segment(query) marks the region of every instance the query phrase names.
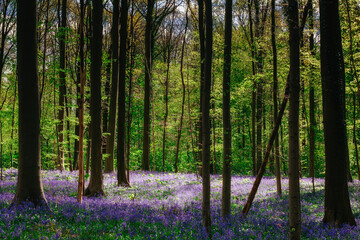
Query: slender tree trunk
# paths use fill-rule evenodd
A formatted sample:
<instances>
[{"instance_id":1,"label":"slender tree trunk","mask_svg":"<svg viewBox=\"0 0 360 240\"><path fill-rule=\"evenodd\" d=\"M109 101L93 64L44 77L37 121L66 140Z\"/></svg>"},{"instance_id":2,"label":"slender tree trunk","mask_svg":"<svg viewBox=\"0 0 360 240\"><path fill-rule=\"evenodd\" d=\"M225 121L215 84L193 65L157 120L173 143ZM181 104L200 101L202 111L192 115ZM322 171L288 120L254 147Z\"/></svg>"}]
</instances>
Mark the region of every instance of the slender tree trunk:
<instances>
[{"instance_id":1,"label":"slender tree trunk","mask_svg":"<svg viewBox=\"0 0 360 240\"><path fill-rule=\"evenodd\" d=\"M17 86L13 87L15 88L13 104L12 110L12 114L11 131L11 136L10 153L10 166L12 169L13 165L13 141L14 133L15 117L15 109L17 94Z\"/></svg>"},{"instance_id":2,"label":"slender tree trunk","mask_svg":"<svg viewBox=\"0 0 360 240\"><path fill-rule=\"evenodd\" d=\"M171 49L170 44L171 44L172 32L172 25L170 29L169 38L167 44L167 54L165 52L165 55L167 55L166 64L167 64L166 72L165 87L165 97L164 95L165 101L165 113L163 125L163 135L162 154L162 170L165 171L166 150L166 136L167 130L168 110L168 104L169 86L169 82L170 60Z\"/></svg>"},{"instance_id":3,"label":"slender tree trunk","mask_svg":"<svg viewBox=\"0 0 360 240\"><path fill-rule=\"evenodd\" d=\"M290 96L289 105L289 225L290 229L289 234L289 239L301 239L301 214L300 195L299 172L299 163L300 159L299 152L299 104L300 82L300 40L299 31L298 8L298 4L297 0L288 0L288 20L289 34L290 56L290 69L289 90Z\"/></svg>"},{"instance_id":4,"label":"slender tree trunk","mask_svg":"<svg viewBox=\"0 0 360 240\"><path fill-rule=\"evenodd\" d=\"M131 37L130 44L130 58L129 75L129 79L128 100L128 106L127 125L128 123L127 130L127 152L126 150L127 156L127 177L129 178L130 153L131 141L131 135L132 111L132 102L133 74L133 70L135 66L135 45L134 24L134 0L131 0L131 4L132 4L131 8L130 27L130 33Z\"/></svg>"},{"instance_id":5,"label":"slender tree trunk","mask_svg":"<svg viewBox=\"0 0 360 240\"><path fill-rule=\"evenodd\" d=\"M19 97L19 162L17 184L15 196L11 205L19 205L26 201L32 202L35 206L42 205L47 205L43 190L41 176L40 143L40 105L39 96L38 69L36 31L37 24L36 17L36 0L19 0L17 3L17 66Z\"/></svg>"},{"instance_id":6,"label":"slender tree trunk","mask_svg":"<svg viewBox=\"0 0 360 240\"><path fill-rule=\"evenodd\" d=\"M79 172L78 189L77 200L80 204L82 202L82 198L84 194L84 153L83 149L84 133L84 114L85 88L86 76L84 58L84 23L85 11L84 0L80 0L80 15L79 32L80 36L79 43L79 81L80 85L79 93L80 95L78 99L78 121L79 119L78 132L79 139L78 146L78 166Z\"/></svg>"},{"instance_id":7,"label":"slender tree trunk","mask_svg":"<svg viewBox=\"0 0 360 240\"><path fill-rule=\"evenodd\" d=\"M202 129L203 123L202 125L203 117L203 105L202 100L203 102L204 88L204 79L205 57L205 34L204 13L204 0L198 0L198 14L199 20L198 22L199 26L200 56L200 103L199 124L199 140L198 144L199 150L199 162L202 163L202 155L203 157L202 150L203 146L202 137L203 136ZM200 175L202 175L200 170Z\"/></svg>"},{"instance_id":8,"label":"slender tree trunk","mask_svg":"<svg viewBox=\"0 0 360 240\"><path fill-rule=\"evenodd\" d=\"M102 166L102 145L101 112L101 77L102 55L102 33L103 29L102 25L103 13L103 9L102 0L93 0L92 21L93 32L91 42L91 68L90 72L91 78L91 99L90 104L91 126L90 130L91 132L91 172L89 184L85 192L85 196L100 196L104 195L103 187Z\"/></svg>"},{"instance_id":9,"label":"slender tree trunk","mask_svg":"<svg viewBox=\"0 0 360 240\"><path fill-rule=\"evenodd\" d=\"M274 120L274 128L276 122L278 111L278 96L277 98L278 90L277 65L277 57L276 36L276 31L275 4L275 0L271 0L271 38L273 54L273 100L274 110L273 114ZM276 180L277 192L278 196L282 196L281 179L280 162L279 155L280 157L279 146L279 138L278 134L276 134L275 139L275 168Z\"/></svg>"},{"instance_id":10,"label":"slender tree trunk","mask_svg":"<svg viewBox=\"0 0 360 240\"><path fill-rule=\"evenodd\" d=\"M64 153L65 149L64 140L64 131L65 111L65 107L66 85L66 68L65 64L66 58L66 31L67 23L66 19L67 11L67 0L62 0L61 9L61 24L59 28L59 37L60 41L59 42L60 60L59 81L59 104L58 117L59 123L57 127L58 135L59 152L58 153L58 169L62 172L64 169L64 161L65 157ZM59 0L59 5L61 1ZM59 19L60 22L60 16Z\"/></svg>"},{"instance_id":11,"label":"slender tree trunk","mask_svg":"<svg viewBox=\"0 0 360 240\"><path fill-rule=\"evenodd\" d=\"M182 105L180 119L179 127L178 131L176 147L175 162L175 172L179 172L178 171L179 153L180 143L182 132L184 113L186 94L186 87L184 77L183 67L184 63L185 46L186 42L186 37L188 25L188 10L189 6L187 6L185 18L185 28L183 37L182 42L181 52L180 65L180 72L182 84Z\"/></svg>"},{"instance_id":12,"label":"slender tree trunk","mask_svg":"<svg viewBox=\"0 0 360 240\"><path fill-rule=\"evenodd\" d=\"M310 120L309 139L309 175L312 179L313 187L313 192L315 192L314 180L315 174L315 132L316 128L315 109L315 94L313 74L313 68L311 65L311 77L310 81L309 100L309 115ZM309 45L311 56L313 57L315 56L314 45L314 34L313 32L314 28L314 24L313 17L314 19L313 9L313 5L312 0L310 0L309 7L309 27L311 31L309 40L310 46Z\"/></svg>"},{"instance_id":13,"label":"slender tree trunk","mask_svg":"<svg viewBox=\"0 0 360 240\"><path fill-rule=\"evenodd\" d=\"M86 164L85 169L86 167L86 174L89 174L90 172L90 160L92 148L91 140L91 136L90 129L88 132L87 147ZM89 128L91 128L91 124L90 122Z\"/></svg>"},{"instance_id":14,"label":"slender tree trunk","mask_svg":"<svg viewBox=\"0 0 360 240\"><path fill-rule=\"evenodd\" d=\"M289 98L289 88L288 84L289 78L289 74L288 77L287 83L285 88L285 92L279 112L277 116L276 124L275 125L270 137L264 157L257 176L254 183L250 193L249 194L247 201L242 209L243 217L246 217L249 211L256 194L261 181L266 169L266 167L270 153L271 149L272 149L275 138L278 133L287 102Z\"/></svg>"},{"instance_id":15,"label":"slender tree trunk","mask_svg":"<svg viewBox=\"0 0 360 240\"><path fill-rule=\"evenodd\" d=\"M40 93L40 102L42 102L42 98L45 86L46 74L46 60L47 42L48 27L49 19L49 2L51 1L47 1L46 10L45 26L44 31L44 41L42 65L42 71L43 75L42 76L42 81Z\"/></svg>"},{"instance_id":16,"label":"slender tree trunk","mask_svg":"<svg viewBox=\"0 0 360 240\"><path fill-rule=\"evenodd\" d=\"M256 124L255 120L256 112L256 90L255 92L256 86L256 82L254 82L254 86L252 91L252 95L251 112L252 110L251 117L251 122L252 122L251 126L252 132L251 130L252 142L252 169L253 175L257 175L256 160ZM252 62L252 74L254 75L256 74L255 69L255 64L254 60L255 56L254 49L254 42L253 29L252 8L252 0L248 0L248 5L249 23L250 39L250 43Z\"/></svg>"},{"instance_id":17,"label":"slender tree trunk","mask_svg":"<svg viewBox=\"0 0 360 240\"><path fill-rule=\"evenodd\" d=\"M323 222L331 225L340 226L344 224L356 225L350 204L347 182L347 161L348 157L344 94L345 92L345 78L344 63L342 51L341 35L338 4L338 0L320 0L320 27L321 39L320 43L321 63L321 72L323 99L323 113L325 145L326 175L325 173L325 205Z\"/></svg>"},{"instance_id":18,"label":"slender tree trunk","mask_svg":"<svg viewBox=\"0 0 360 240\"><path fill-rule=\"evenodd\" d=\"M224 55L223 78L223 142L223 175L222 196L221 215L225 217L231 214L231 157L232 149L231 110L230 98L231 88L231 51L232 29L232 0L227 0L225 4L225 40Z\"/></svg>"},{"instance_id":19,"label":"slender tree trunk","mask_svg":"<svg viewBox=\"0 0 360 240\"><path fill-rule=\"evenodd\" d=\"M192 124L191 111L190 94L189 76L189 64L187 64L187 93L188 111L189 130L190 132L191 144L193 156L194 168L194 173L195 171L197 175L198 173L198 167L197 169L198 164L196 156L196 152L195 148L193 132Z\"/></svg>"},{"instance_id":20,"label":"slender tree trunk","mask_svg":"<svg viewBox=\"0 0 360 240\"><path fill-rule=\"evenodd\" d=\"M106 79L104 89L104 96L105 98L103 102L102 121L102 125L103 133L108 133L109 131L109 120L108 122L109 114L109 102L111 89L110 85L111 77L111 63L117 61L113 61L112 56L113 48L112 50L112 45L111 43L108 52L108 57L107 59L108 61L105 67L105 73ZM106 153L107 142L106 140L104 148L105 146L103 153ZM113 10L113 18L115 13Z\"/></svg>"},{"instance_id":21,"label":"slender tree trunk","mask_svg":"<svg viewBox=\"0 0 360 240\"><path fill-rule=\"evenodd\" d=\"M118 170L117 174L118 186L129 186L129 179L127 175L127 171L125 155L125 139L126 135L125 120L126 115L125 100L125 93L126 71L127 51L126 47L128 30L128 0L121 0L121 14L120 21L121 25L120 32L120 43L119 66L119 95L118 118L118 136L117 143L118 141L117 150L117 158Z\"/></svg>"},{"instance_id":22,"label":"slender tree trunk","mask_svg":"<svg viewBox=\"0 0 360 240\"><path fill-rule=\"evenodd\" d=\"M106 152L108 155L105 161L105 173L110 173L114 171L114 148L115 144L116 124L117 108L119 93L119 67L123 67L119 63L119 0L113 0L113 12L112 35L112 76L111 93L110 104L109 127L109 134L107 138Z\"/></svg>"},{"instance_id":23,"label":"slender tree trunk","mask_svg":"<svg viewBox=\"0 0 360 240\"><path fill-rule=\"evenodd\" d=\"M142 170L150 171L150 160L149 162L150 154L150 111L151 89L151 85L152 63L152 43L153 21L153 15L155 0L148 0L147 3L146 26L145 29L145 83L144 106L144 117L143 140L143 149Z\"/></svg>"},{"instance_id":24,"label":"slender tree trunk","mask_svg":"<svg viewBox=\"0 0 360 240\"><path fill-rule=\"evenodd\" d=\"M67 129L67 144L66 144L68 155L68 160L69 170L72 171L73 171L73 168L71 160L71 151L70 147L71 145L70 134L69 134L71 129L69 117L70 117L69 112L68 102L67 97L65 97L66 113L67 121L66 119Z\"/></svg>"},{"instance_id":25,"label":"slender tree trunk","mask_svg":"<svg viewBox=\"0 0 360 240\"><path fill-rule=\"evenodd\" d=\"M212 30L213 26L212 11L212 0L205 0L205 14L206 36L205 62L204 67L204 91L202 105L202 172L202 186L203 190L202 205L202 221L205 228L211 238L211 227L210 204L210 158L211 160L210 151L210 147L211 143L210 138L210 118L209 114L210 110L211 85L212 69L212 51L213 39Z\"/></svg>"}]
</instances>

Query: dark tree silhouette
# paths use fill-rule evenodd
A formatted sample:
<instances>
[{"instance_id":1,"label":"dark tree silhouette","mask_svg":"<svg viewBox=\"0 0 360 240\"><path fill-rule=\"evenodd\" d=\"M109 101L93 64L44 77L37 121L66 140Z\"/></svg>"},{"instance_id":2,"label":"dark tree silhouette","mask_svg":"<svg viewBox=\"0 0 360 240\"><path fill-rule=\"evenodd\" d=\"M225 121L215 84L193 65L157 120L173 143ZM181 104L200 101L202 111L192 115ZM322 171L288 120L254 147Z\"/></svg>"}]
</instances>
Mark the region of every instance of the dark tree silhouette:
<instances>
[{"instance_id":1,"label":"dark tree silhouette","mask_svg":"<svg viewBox=\"0 0 360 240\"><path fill-rule=\"evenodd\" d=\"M97 196L104 195L102 173L102 141L101 118L101 77L102 55L102 35L103 25L102 27L103 9L102 0L93 0L92 13L92 27L93 33L91 41L91 68L90 72L91 76L91 95L90 104L91 126L90 130L91 132L91 172L89 185L85 191L85 196Z\"/></svg>"},{"instance_id":2,"label":"dark tree silhouette","mask_svg":"<svg viewBox=\"0 0 360 240\"><path fill-rule=\"evenodd\" d=\"M289 179L289 223L290 227L289 236L290 239L301 239L301 212L300 197L299 174L299 163L300 159L299 152L299 103L300 81L300 38L299 29L298 8L298 4L297 0L288 0L288 22L289 34L290 56L290 67L289 90L290 95L289 104Z\"/></svg>"},{"instance_id":3,"label":"dark tree silhouette","mask_svg":"<svg viewBox=\"0 0 360 240\"><path fill-rule=\"evenodd\" d=\"M325 178L325 206L323 222L338 226L345 224L356 225L350 204L347 182L347 161L348 157L347 142L345 107L345 75L344 62L342 50L341 35L338 0L320 0L320 20L321 46L320 50L321 60L321 73L323 100L323 114L324 128L326 169Z\"/></svg>"},{"instance_id":4,"label":"dark tree silhouette","mask_svg":"<svg viewBox=\"0 0 360 240\"><path fill-rule=\"evenodd\" d=\"M155 0L148 0L147 3L146 24L145 31L145 83L144 106L144 117L143 140L143 149L142 170L150 170L150 159L149 161L150 155L150 109L151 87L151 83L152 61L152 43L153 21L153 14L154 10Z\"/></svg>"},{"instance_id":5,"label":"dark tree silhouette","mask_svg":"<svg viewBox=\"0 0 360 240\"><path fill-rule=\"evenodd\" d=\"M126 47L127 43L128 11L128 0L121 0L121 16L120 21L121 25L120 32L120 43L119 66L119 97L118 116L118 120L117 157L118 171L117 173L118 185L129 186L129 179L127 176L127 171L125 155L125 134L126 136L125 119L126 112L125 105L125 93L126 71L127 51Z\"/></svg>"},{"instance_id":6,"label":"dark tree silhouette","mask_svg":"<svg viewBox=\"0 0 360 240\"><path fill-rule=\"evenodd\" d=\"M66 49L65 45L66 37L66 20L67 0L62 0L61 9L61 18L59 13L59 20L60 24L59 29L59 41L60 59L59 82L59 103L58 118L59 122L57 126L58 146L58 162L57 168L61 171L65 170L64 169L64 129L65 106L66 84L66 75L65 71ZM61 1L58 1L59 6Z\"/></svg>"},{"instance_id":7,"label":"dark tree silhouette","mask_svg":"<svg viewBox=\"0 0 360 240\"><path fill-rule=\"evenodd\" d=\"M204 90L202 102L202 169L202 186L203 190L202 207L202 218L203 224L208 234L211 235L211 228L210 205L210 148L211 144L210 137L210 118L209 114L210 110L211 85L212 69L212 53L213 39L212 32L213 28L212 9L212 0L205 0L205 27L206 25L205 34L206 38L204 74Z\"/></svg>"},{"instance_id":8,"label":"dark tree silhouette","mask_svg":"<svg viewBox=\"0 0 360 240\"><path fill-rule=\"evenodd\" d=\"M278 115L278 96L277 98L278 90L277 65L277 58L276 37L276 33L275 4L275 0L271 0L271 38L273 54L273 96L274 112L273 116L274 122L274 128L275 126ZM279 144L279 140L278 135L276 132L275 141L275 171L276 175L277 193L280 197L282 195L281 182L280 162L279 155L280 157Z\"/></svg>"},{"instance_id":9,"label":"dark tree silhouette","mask_svg":"<svg viewBox=\"0 0 360 240\"><path fill-rule=\"evenodd\" d=\"M110 103L109 126L109 131L110 135L107 138L106 152L108 155L105 161L105 167L104 171L107 173L114 171L114 152L116 128L116 121L118 97L118 93L119 89L118 90L119 76L119 64L118 60L119 52L119 0L113 0L113 17L111 37L112 39L112 77L111 90Z\"/></svg>"},{"instance_id":10,"label":"dark tree silhouette","mask_svg":"<svg viewBox=\"0 0 360 240\"><path fill-rule=\"evenodd\" d=\"M223 145L223 175L222 198L222 204L221 213L223 217L230 215L231 211L231 154L232 150L231 131L231 121L230 102L231 80L231 51L232 29L232 0L226 0L225 11L225 39L224 56L223 79Z\"/></svg>"},{"instance_id":11,"label":"dark tree silhouette","mask_svg":"<svg viewBox=\"0 0 360 240\"><path fill-rule=\"evenodd\" d=\"M39 94L38 71L36 28L37 27L36 14L36 0L17 0L17 71L18 79L19 113L19 158L18 173L16 193L12 205L17 205L23 202L28 201L32 202L35 206L43 205L47 205L43 190L41 178L40 141L40 109Z\"/></svg>"}]
</instances>

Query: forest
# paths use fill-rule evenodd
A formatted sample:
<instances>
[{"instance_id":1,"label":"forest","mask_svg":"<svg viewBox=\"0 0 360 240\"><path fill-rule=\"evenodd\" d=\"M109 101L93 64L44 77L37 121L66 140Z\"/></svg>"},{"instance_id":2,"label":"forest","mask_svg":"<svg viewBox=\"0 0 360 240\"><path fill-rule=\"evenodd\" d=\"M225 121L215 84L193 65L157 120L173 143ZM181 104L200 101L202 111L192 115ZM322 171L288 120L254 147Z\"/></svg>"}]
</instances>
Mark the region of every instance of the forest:
<instances>
[{"instance_id":1,"label":"forest","mask_svg":"<svg viewBox=\"0 0 360 240\"><path fill-rule=\"evenodd\" d=\"M360 137L360 84L357 72L360 62L360 6L357 0L103 0L0 0L0 239L360 239L360 174L358 141Z\"/></svg>"}]
</instances>

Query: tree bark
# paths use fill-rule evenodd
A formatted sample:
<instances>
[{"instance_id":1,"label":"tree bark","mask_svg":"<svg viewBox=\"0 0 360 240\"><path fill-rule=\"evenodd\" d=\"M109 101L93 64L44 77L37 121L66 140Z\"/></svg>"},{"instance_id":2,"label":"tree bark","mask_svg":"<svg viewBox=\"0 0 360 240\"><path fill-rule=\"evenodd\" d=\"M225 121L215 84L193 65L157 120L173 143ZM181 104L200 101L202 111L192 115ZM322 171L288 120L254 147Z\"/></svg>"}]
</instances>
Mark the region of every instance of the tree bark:
<instances>
[{"instance_id":1,"label":"tree bark","mask_svg":"<svg viewBox=\"0 0 360 240\"><path fill-rule=\"evenodd\" d=\"M182 105L180 119L179 127L178 132L176 145L175 162L175 172L179 172L178 171L179 153L180 143L182 132L183 123L186 94L186 87L184 77L183 67L184 63L185 47L186 41L186 37L188 25L188 10L189 6L187 6L185 18L185 28L183 37L182 42L181 52L180 63L180 72L182 84Z\"/></svg>"},{"instance_id":2,"label":"tree bark","mask_svg":"<svg viewBox=\"0 0 360 240\"><path fill-rule=\"evenodd\" d=\"M12 113L11 130L11 136L10 153L10 166L12 169L13 165L13 141L14 133L15 117L15 108L17 96L17 86L15 86L14 95L13 105L12 109Z\"/></svg>"},{"instance_id":3,"label":"tree bark","mask_svg":"<svg viewBox=\"0 0 360 240\"><path fill-rule=\"evenodd\" d=\"M204 91L202 105L202 172L202 189L203 193L202 202L202 221L205 228L211 238L211 227L210 204L210 158L211 160L210 151L210 147L211 143L210 136L210 118L209 114L210 106L211 88L212 66L212 51L213 39L212 30L213 26L212 11L212 0L205 0L205 15L206 37L205 61L204 68Z\"/></svg>"},{"instance_id":4,"label":"tree bark","mask_svg":"<svg viewBox=\"0 0 360 240\"><path fill-rule=\"evenodd\" d=\"M231 109L230 97L231 91L231 51L232 29L232 0L226 0L225 7L225 40L224 55L223 78L223 174L222 197L221 213L222 217L230 216L231 212L231 162L232 158L231 157L232 150Z\"/></svg>"},{"instance_id":5,"label":"tree bark","mask_svg":"<svg viewBox=\"0 0 360 240\"><path fill-rule=\"evenodd\" d=\"M321 60L321 74L323 98L323 113L325 145L325 159L326 163L325 186L325 206L323 222L336 226L340 226L343 224L356 225L350 204L347 182L347 174L346 165L348 157L344 94L345 92L345 79L344 62L342 50L341 35L338 4L338 0L320 0L320 20L321 46L320 50Z\"/></svg>"},{"instance_id":6,"label":"tree bark","mask_svg":"<svg viewBox=\"0 0 360 240\"><path fill-rule=\"evenodd\" d=\"M321 46L320 50L321 64L321 78L323 97L324 129L325 143L325 159L326 163L325 184L325 210L323 222L331 225L340 226L344 224L356 225L354 217L351 210L347 182L346 162L348 158L346 126L344 88L345 79L344 62L342 51L340 23L339 16L339 4L337 0L330 0L328 1L320 0L320 20Z\"/></svg>"},{"instance_id":7,"label":"tree bark","mask_svg":"<svg viewBox=\"0 0 360 240\"><path fill-rule=\"evenodd\" d=\"M127 175L127 171L125 155L125 136L126 138L125 119L126 112L125 105L125 93L126 71L127 50L126 48L128 29L127 31L128 23L128 0L121 0L121 14L120 21L121 25L120 32L120 43L119 66L119 97L118 116L118 120L117 159L118 166L117 173L118 186L129 186L129 179Z\"/></svg>"},{"instance_id":8,"label":"tree bark","mask_svg":"<svg viewBox=\"0 0 360 240\"><path fill-rule=\"evenodd\" d=\"M64 131L65 111L65 107L66 85L66 68L65 64L66 58L66 31L67 23L66 19L67 11L67 0L62 0L61 9L61 21L59 29L59 44L60 58L59 81L59 99L58 108L59 106L58 114L58 118L59 122L57 127L58 135L58 150L59 148L58 157L58 170L63 171L64 169L64 161L65 157L64 153L65 149L64 140ZM59 5L61 1L59 0ZM60 22L60 16L59 19Z\"/></svg>"},{"instance_id":9,"label":"tree bark","mask_svg":"<svg viewBox=\"0 0 360 240\"><path fill-rule=\"evenodd\" d=\"M203 102L204 88L204 77L205 55L205 35L204 14L204 0L198 0L198 14L199 20L198 22L199 26L200 56L200 102L199 123L199 140L198 144L199 150L199 163L202 163L202 150L203 146L202 137L202 132L203 110L203 105L202 100ZM199 167L199 172L201 176L201 173L200 169Z\"/></svg>"},{"instance_id":10,"label":"tree bark","mask_svg":"<svg viewBox=\"0 0 360 240\"><path fill-rule=\"evenodd\" d=\"M155 0L148 0L147 3L146 26L145 29L145 83L144 106L144 116L143 139L143 151L142 166L142 170L146 171L150 170L150 160L149 162L150 154L150 110L151 88L152 61L152 43L153 21L153 14L154 10Z\"/></svg>"},{"instance_id":11,"label":"tree bark","mask_svg":"<svg viewBox=\"0 0 360 240\"><path fill-rule=\"evenodd\" d=\"M301 239L301 214L300 195L299 172L299 164L300 160L299 151L299 104L300 82L300 42L299 29L298 8L298 4L297 0L288 0L288 20L289 34L290 56L290 68L289 91L290 95L289 106L289 225L290 229L289 234L289 239Z\"/></svg>"},{"instance_id":12,"label":"tree bark","mask_svg":"<svg viewBox=\"0 0 360 240\"><path fill-rule=\"evenodd\" d=\"M86 77L84 55L84 25L85 9L84 0L80 0L80 12L79 33L80 37L79 42L79 64L78 68L79 80L79 93L80 95L78 99L78 122L79 120L78 129L78 134L79 138L78 143L78 156L77 160L79 173L78 186L77 201L81 204L84 193L84 152L83 148L84 136L84 115L85 87Z\"/></svg>"},{"instance_id":13,"label":"tree bark","mask_svg":"<svg viewBox=\"0 0 360 240\"><path fill-rule=\"evenodd\" d=\"M104 173L110 173L114 171L114 148L115 144L116 124L117 107L119 95L119 67L123 67L119 63L119 0L113 0L113 11L112 34L112 75L111 92L110 103L109 126L109 134L107 138L106 152L108 155L105 160L105 168Z\"/></svg>"},{"instance_id":14,"label":"tree bark","mask_svg":"<svg viewBox=\"0 0 360 240\"><path fill-rule=\"evenodd\" d=\"M276 37L276 33L275 4L275 0L271 0L271 38L273 54L273 100L274 110L273 114L274 128L276 123L278 112L278 96L277 98L278 90L277 65L277 56ZM277 192L278 196L282 196L281 181L280 161L279 157L280 155L279 148L279 139L278 134L276 134L275 139L275 166L276 180Z\"/></svg>"},{"instance_id":15,"label":"tree bark","mask_svg":"<svg viewBox=\"0 0 360 240\"><path fill-rule=\"evenodd\" d=\"M254 82L254 86L252 91L251 116L251 124L252 152L252 169L253 175L256 175L257 171L256 170L256 125L255 119L256 113L256 90L255 92L256 86L256 82ZM255 59L254 46L253 26L252 13L252 0L248 0L248 5L249 23L250 39L250 43L252 62L252 74L254 77L255 73L256 75L254 57Z\"/></svg>"},{"instance_id":16,"label":"tree bark","mask_svg":"<svg viewBox=\"0 0 360 240\"><path fill-rule=\"evenodd\" d=\"M313 184L314 186L315 168L315 132L316 128L315 109L315 91L314 87L313 70L314 70L312 66L311 67L311 77L310 81L309 100L310 129L309 132L309 175L312 179ZM309 47L311 56L313 57L315 56L314 45L314 24L313 17L314 19L313 9L313 5L312 0L310 0L309 15L309 27L311 32L309 41L310 45Z\"/></svg>"},{"instance_id":17,"label":"tree bark","mask_svg":"<svg viewBox=\"0 0 360 240\"><path fill-rule=\"evenodd\" d=\"M19 0L17 3L17 68L18 80L19 102L19 160L17 184L15 196L11 205L18 205L26 201L30 201L36 206L43 205L47 205L43 190L41 176L40 141L40 112L38 68L36 30L37 25L36 16L36 0Z\"/></svg>"},{"instance_id":18,"label":"tree bark","mask_svg":"<svg viewBox=\"0 0 360 240\"><path fill-rule=\"evenodd\" d=\"M103 26L102 28L103 11L102 0L93 0L92 21L93 32L91 42L91 67L90 71L91 79L91 98L90 104L91 126L90 130L91 132L91 172L89 184L85 192L85 196L100 196L105 195L103 189L102 164L102 140L101 117L101 76L102 54L102 34Z\"/></svg>"}]
</instances>

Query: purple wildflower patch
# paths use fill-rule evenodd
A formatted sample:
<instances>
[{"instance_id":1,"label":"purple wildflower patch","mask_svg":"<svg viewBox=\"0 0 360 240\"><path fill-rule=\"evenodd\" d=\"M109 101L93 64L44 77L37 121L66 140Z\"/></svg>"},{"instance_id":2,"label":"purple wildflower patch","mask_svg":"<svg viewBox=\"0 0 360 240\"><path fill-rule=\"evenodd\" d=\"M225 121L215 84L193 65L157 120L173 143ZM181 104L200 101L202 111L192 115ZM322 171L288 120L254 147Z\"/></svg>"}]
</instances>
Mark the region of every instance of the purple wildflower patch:
<instances>
[{"instance_id":1,"label":"purple wildflower patch","mask_svg":"<svg viewBox=\"0 0 360 240\"><path fill-rule=\"evenodd\" d=\"M201 215L201 197L202 190L201 181L195 174L144 172L139 171L131 172L131 188L117 187L116 174L104 174L104 189L107 195L105 198L85 198L82 204L76 203L77 185L77 172L43 171L43 181L44 189L51 211L40 208L29 208L26 204L20 208L14 209L8 208L14 196L16 185L16 170L6 170L4 180L0 185L0 239L207 239L206 233L202 226ZM211 180L211 211L213 224L212 229L213 239L288 239L288 200L287 195L288 181L284 178L282 183L284 191L283 197L277 197L275 179L267 177L263 179L252 207L246 219L241 218L241 210L254 181L254 177L233 176L232 183L232 215L224 221L220 216L222 179L220 175L212 175ZM360 185L359 181L355 181L349 185L353 211L358 223L357 227L345 226L339 229L331 228L322 224L324 193L324 179L316 179L316 193L312 193L311 179L301 179L302 231L302 239L359 239L360 209Z\"/></svg>"}]
</instances>

